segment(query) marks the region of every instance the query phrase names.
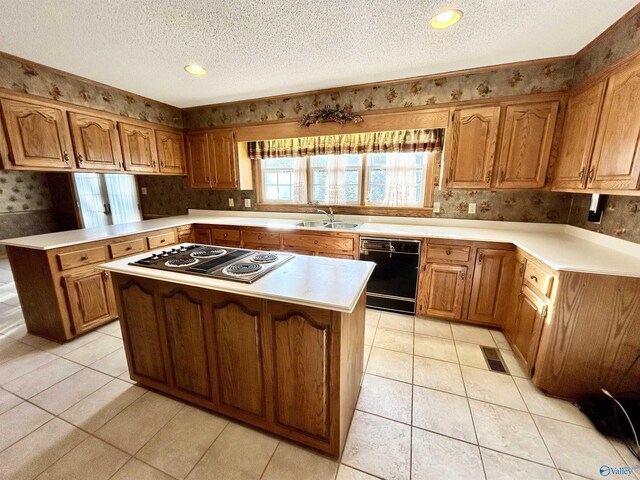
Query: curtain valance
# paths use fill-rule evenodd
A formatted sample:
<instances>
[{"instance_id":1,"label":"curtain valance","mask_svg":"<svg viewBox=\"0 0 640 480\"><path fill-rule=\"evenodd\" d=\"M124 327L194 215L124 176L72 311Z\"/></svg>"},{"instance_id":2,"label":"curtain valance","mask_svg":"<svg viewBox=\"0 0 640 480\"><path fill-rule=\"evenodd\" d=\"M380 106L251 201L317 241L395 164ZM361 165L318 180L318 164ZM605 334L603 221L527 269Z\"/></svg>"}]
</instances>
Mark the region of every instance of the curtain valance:
<instances>
[{"instance_id":1,"label":"curtain valance","mask_svg":"<svg viewBox=\"0 0 640 480\"><path fill-rule=\"evenodd\" d=\"M416 130L406 130L325 136L281 139L252 142L248 145L250 158L255 159L291 157L302 157L316 155L328 155L403 152L428 152L441 149L443 130L439 129L418 129Z\"/></svg>"}]
</instances>

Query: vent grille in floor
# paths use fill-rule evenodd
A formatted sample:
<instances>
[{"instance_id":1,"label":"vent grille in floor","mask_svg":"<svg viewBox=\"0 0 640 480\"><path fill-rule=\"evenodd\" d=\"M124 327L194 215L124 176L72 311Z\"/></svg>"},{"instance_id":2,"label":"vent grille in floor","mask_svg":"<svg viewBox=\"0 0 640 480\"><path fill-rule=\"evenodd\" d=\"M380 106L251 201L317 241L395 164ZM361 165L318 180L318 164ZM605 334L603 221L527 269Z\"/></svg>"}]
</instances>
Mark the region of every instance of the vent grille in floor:
<instances>
[{"instance_id":1,"label":"vent grille in floor","mask_svg":"<svg viewBox=\"0 0 640 480\"><path fill-rule=\"evenodd\" d=\"M493 371L507 374L508 375L510 374L504 363L502 358L498 349L493 347L481 346L481 349L487 363L491 371Z\"/></svg>"}]
</instances>

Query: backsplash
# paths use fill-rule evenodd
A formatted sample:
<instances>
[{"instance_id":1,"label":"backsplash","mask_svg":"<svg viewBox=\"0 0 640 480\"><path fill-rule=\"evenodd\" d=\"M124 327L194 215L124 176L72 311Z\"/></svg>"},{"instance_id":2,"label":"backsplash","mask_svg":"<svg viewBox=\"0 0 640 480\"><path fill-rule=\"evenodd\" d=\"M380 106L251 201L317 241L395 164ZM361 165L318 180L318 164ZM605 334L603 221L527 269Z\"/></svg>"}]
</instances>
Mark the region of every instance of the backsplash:
<instances>
[{"instance_id":1,"label":"backsplash","mask_svg":"<svg viewBox=\"0 0 640 480\"><path fill-rule=\"evenodd\" d=\"M145 218L159 216L179 215L186 214L189 209L238 210L254 210L256 197L254 191L195 189L189 187L188 177L170 176L138 176L137 178L140 195L141 208ZM252 208L244 208L244 198L250 198ZM234 207L228 207L228 200L231 196L234 200ZM143 187L147 189L146 195L142 194Z\"/></svg>"},{"instance_id":2,"label":"backsplash","mask_svg":"<svg viewBox=\"0 0 640 480\"><path fill-rule=\"evenodd\" d=\"M140 119L176 127L182 127L182 117L180 109L131 93L72 75L41 65L37 64L0 52L0 87L41 97L105 111L126 117Z\"/></svg>"},{"instance_id":3,"label":"backsplash","mask_svg":"<svg viewBox=\"0 0 640 480\"><path fill-rule=\"evenodd\" d=\"M591 199L591 195L587 194L575 194L569 217L568 223L575 226L640 244L640 197L622 196L608 196L606 207L600 224L596 224L588 221L587 216Z\"/></svg>"}]
</instances>

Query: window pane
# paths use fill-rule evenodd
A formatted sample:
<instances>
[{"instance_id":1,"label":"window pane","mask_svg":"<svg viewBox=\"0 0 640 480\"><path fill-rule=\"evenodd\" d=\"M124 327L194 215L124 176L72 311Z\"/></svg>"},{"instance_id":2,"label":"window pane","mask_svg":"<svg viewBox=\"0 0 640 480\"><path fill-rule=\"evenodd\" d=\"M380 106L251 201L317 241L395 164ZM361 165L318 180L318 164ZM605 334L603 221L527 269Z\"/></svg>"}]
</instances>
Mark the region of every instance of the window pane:
<instances>
[{"instance_id":1,"label":"window pane","mask_svg":"<svg viewBox=\"0 0 640 480\"><path fill-rule=\"evenodd\" d=\"M404 153L384 153L367 155L367 202L371 204L384 204L390 206L418 206L422 204L424 191L424 165L426 158L426 154L422 153L402 152Z\"/></svg>"},{"instance_id":2,"label":"window pane","mask_svg":"<svg viewBox=\"0 0 640 480\"><path fill-rule=\"evenodd\" d=\"M267 186L265 190L265 195L266 199L271 200L278 200L278 187L276 186Z\"/></svg>"},{"instance_id":3,"label":"window pane","mask_svg":"<svg viewBox=\"0 0 640 480\"><path fill-rule=\"evenodd\" d=\"M269 158L261 161L265 201L276 202L290 202L294 201L293 194L296 175L296 168L307 168L303 158ZM301 173L302 178L306 178L306 174L303 169ZM303 201L306 203L306 197Z\"/></svg>"}]
</instances>

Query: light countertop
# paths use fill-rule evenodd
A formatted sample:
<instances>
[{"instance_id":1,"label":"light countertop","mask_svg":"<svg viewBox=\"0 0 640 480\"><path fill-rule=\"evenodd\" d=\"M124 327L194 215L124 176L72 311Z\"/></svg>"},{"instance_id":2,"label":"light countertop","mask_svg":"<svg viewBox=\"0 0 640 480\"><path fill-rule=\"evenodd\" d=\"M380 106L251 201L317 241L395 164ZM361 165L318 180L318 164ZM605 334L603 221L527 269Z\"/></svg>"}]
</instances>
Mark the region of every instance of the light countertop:
<instances>
[{"instance_id":1,"label":"light countertop","mask_svg":"<svg viewBox=\"0 0 640 480\"><path fill-rule=\"evenodd\" d=\"M108 271L196 287L237 294L350 313L355 307L375 266L373 262L339 259L316 256L296 255L289 261L274 269L251 284L219 279L130 265L129 263L148 256L155 251L160 252L162 248L100 265L98 268Z\"/></svg>"},{"instance_id":2,"label":"light countertop","mask_svg":"<svg viewBox=\"0 0 640 480\"><path fill-rule=\"evenodd\" d=\"M640 245L567 225L467 220L455 220L431 218L352 216L338 215L338 220L355 222L363 224L357 229L344 231L365 235L379 235L392 237L453 239L511 243L535 257L555 270L640 277ZM299 220L322 220L322 215L283 213L191 210L188 215L168 217L121 225L79 230L2 240L0 244L43 250L62 247L189 224L210 224L261 227L281 231L309 230L328 231L321 228L306 228L294 227Z\"/></svg>"}]
</instances>

